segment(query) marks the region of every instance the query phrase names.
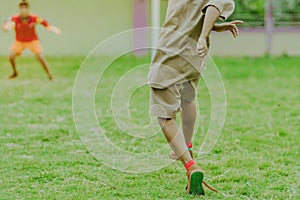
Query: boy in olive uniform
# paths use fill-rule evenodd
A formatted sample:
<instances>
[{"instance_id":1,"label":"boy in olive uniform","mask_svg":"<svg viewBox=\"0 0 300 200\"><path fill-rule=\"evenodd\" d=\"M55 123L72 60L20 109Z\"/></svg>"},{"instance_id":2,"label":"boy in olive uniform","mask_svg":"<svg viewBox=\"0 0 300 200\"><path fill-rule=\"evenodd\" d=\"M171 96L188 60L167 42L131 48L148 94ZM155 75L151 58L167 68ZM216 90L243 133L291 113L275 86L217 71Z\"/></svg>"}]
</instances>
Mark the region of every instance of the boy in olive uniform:
<instances>
[{"instance_id":1,"label":"boy in olive uniform","mask_svg":"<svg viewBox=\"0 0 300 200\"><path fill-rule=\"evenodd\" d=\"M209 35L212 30L219 32L227 31L231 31L235 38L238 34L238 30L236 24L244 23L238 20L226 23L215 24L218 18L225 19L234 12L234 0L169 0L166 19L159 37L158 46L153 58L148 76L148 83L151 88L150 101L150 113L158 117L158 121L166 138L174 152L170 154L170 158L179 159L184 164L188 180L186 192L190 194L204 195L202 184L203 182L210 189L215 190L207 185L203 180L203 170L193 161L192 144L192 138L196 115L196 110L195 99L198 82L205 67L205 58L208 52L209 44ZM181 112L182 129L176 124L176 113Z\"/></svg>"}]
</instances>

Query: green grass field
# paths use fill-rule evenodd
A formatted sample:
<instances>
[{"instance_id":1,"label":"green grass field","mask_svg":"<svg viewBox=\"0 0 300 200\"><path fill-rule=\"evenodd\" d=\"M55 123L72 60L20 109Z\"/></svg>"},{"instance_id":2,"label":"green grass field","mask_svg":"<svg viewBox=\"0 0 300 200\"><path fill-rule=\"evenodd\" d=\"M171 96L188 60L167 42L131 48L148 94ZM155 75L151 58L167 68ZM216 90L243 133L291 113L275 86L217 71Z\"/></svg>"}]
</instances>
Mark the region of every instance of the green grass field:
<instances>
[{"instance_id":1,"label":"green grass field","mask_svg":"<svg viewBox=\"0 0 300 200\"><path fill-rule=\"evenodd\" d=\"M11 71L6 57L0 59L0 199L130 199L196 199L200 197L185 195L186 176L182 164L178 162L160 170L150 173L134 174L126 173L111 169L102 162L93 158L81 143L74 124L72 110L72 90L77 71L84 57L49 58L49 62L55 78L54 82L48 81L45 73L33 57L18 59L20 76L14 80L6 80ZM300 135L300 95L299 91L300 85L300 58L277 57L273 58L215 58L225 84L228 104L226 122L221 138L211 153L203 157L196 159L205 171L206 181L219 190L218 195L207 190L205 199L300 199ZM121 147L134 152L150 151L166 143L162 134L156 135L153 144L122 136L114 123L109 110L104 110L98 120L108 131L107 135ZM101 108L110 101L105 94L109 95L110 87L122 73L134 66L147 62L149 58L135 58L131 56L126 56L117 60L107 72L107 92L98 93L96 100L96 108ZM201 112L201 130L206 130L210 105L209 96L204 83L200 81L199 90L199 108ZM147 107L148 101L147 87L138 94L145 99L130 105L140 108ZM133 117L138 123L150 120L136 109ZM201 131L199 140L195 141L196 148L201 142Z\"/></svg>"}]
</instances>

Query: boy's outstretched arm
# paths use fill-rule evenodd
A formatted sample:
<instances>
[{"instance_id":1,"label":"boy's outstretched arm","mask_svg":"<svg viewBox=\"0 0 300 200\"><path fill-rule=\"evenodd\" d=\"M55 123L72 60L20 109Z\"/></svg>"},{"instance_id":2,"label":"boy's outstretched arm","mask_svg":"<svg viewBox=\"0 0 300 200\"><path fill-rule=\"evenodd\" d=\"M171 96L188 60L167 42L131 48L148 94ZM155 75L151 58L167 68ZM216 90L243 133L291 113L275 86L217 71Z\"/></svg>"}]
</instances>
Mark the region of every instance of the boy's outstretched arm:
<instances>
[{"instance_id":1,"label":"boy's outstretched arm","mask_svg":"<svg viewBox=\"0 0 300 200\"><path fill-rule=\"evenodd\" d=\"M56 34L61 34L61 30L59 28L48 23L47 21L40 17L37 17L37 23L43 25L45 28L46 26L46 29Z\"/></svg>"},{"instance_id":2,"label":"boy's outstretched arm","mask_svg":"<svg viewBox=\"0 0 300 200\"><path fill-rule=\"evenodd\" d=\"M239 33L238 29L237 24L243 24L244 22L240 20L233 20L235 21L228 22L217 24L215 24L212 30L218 32L230 31L232 34L235 39L237 37Z\"/></svg>"},{"instance_id":3,"label":"boy's outstretched arm","mask_svg":"<svg viewBox=\"0 0 300 200\"><path fill-rule=\"evenodd\" d=\"M214 6L211 5L206 8L205 16L201 34L198 41L196 50L200 57L203 57L207 55L208 51L207 40L211 31L212 30L214 26L216 21L217 21L221 14L219 10Z\"/></svg>"}]
</instances>

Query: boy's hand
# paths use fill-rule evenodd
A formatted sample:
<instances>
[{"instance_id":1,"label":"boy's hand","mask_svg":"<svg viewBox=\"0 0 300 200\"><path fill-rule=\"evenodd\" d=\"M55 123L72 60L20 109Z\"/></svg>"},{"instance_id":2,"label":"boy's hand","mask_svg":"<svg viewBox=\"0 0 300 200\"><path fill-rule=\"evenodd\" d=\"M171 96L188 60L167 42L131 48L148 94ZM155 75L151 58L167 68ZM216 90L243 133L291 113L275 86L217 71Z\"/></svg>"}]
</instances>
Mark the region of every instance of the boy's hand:
<instances>
[{"instance_id":1,"label":"boy's hand","mask_svg":"<svg viewBox=\"0 0 300 200\"><path fill-rule=\"evenodd\" d=\"M197 43L196 51L201 58L202 56L202 58L206 56L208 52L207 39L202 37L200 37Z\"/></svg>"},{"instance_id":2,"label":"boy's hand","mask_svg":"<svg viewBox=\"0 0 300 200\"><path fill-rule=\"evenodd\" d=\"M233 37L237 37L239 33L238 29L237 24L243 24L244 22L240 20L235 20L233 21L219 24L215 24L212 30L218 32L230 31L233 35ZM205 57L207 54L208 53L207 40L205 37L200 36L200 37L197 43L196 51L199 55L201 57Z\"/></svg>"},{"instance_id":3,"label":"boy's hand","mask_svg":"<svg viewBox=\"0 0 300 200\"><path fill-rule=\"evenodd\" d=\"M244 22L240 20L235 20L233 21L219 24L215 24L213 28L213 31L219 32L230 31L233 35L234 39L235 38L237 37L239 33L238 29L237 24L243 24Z\"/></svg>"},{"instance_id":4,"label":"boy's hand","mask_svg":"<svg viewBox=\"0 0 300 200\"><path fill-rule=\"evenodd\" d=\"M6 32L11 30L15 27L15 23L10 21L8 21L4 23L2 27L2 30Z\"/></svg>"},{"instance_id":5,"label":"boy's hand","mask_svg":"<svg viewBox=\"0 0 300 200\"><path fill-rule=\"evenodd\" d=\"M57 34L57 35L61 34L61 30L59 28L52 25L51 25L47 27L47 29L55 34Z\"/></svg>"}]
</instances>

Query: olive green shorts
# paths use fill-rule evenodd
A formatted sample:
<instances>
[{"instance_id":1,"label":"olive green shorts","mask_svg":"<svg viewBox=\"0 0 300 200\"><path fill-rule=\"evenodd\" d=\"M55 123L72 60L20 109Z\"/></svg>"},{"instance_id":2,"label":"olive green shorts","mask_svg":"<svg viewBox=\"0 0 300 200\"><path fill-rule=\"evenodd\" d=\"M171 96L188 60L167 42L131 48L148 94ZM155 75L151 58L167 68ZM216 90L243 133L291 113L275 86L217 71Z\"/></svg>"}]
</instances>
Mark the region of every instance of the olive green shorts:
<instances>
[{"instance_id":1,"label":"olive green shorts","mask_svg":"<svg viewBox=\"0 0 300 200\"><path fill-rule=\"evenodd\" d=\"M151 88L150 95L150 113L155 116L162 118L174 118L178 112L180 112L181 107L181 103L183 100L189 102L193 102L195 99L197 92L197 87L199 80L200 79L195 79L197 80L194 80L179 84L174 84L164 89Z\"/></svg>"}]
</instances>

